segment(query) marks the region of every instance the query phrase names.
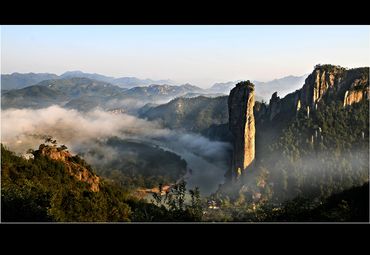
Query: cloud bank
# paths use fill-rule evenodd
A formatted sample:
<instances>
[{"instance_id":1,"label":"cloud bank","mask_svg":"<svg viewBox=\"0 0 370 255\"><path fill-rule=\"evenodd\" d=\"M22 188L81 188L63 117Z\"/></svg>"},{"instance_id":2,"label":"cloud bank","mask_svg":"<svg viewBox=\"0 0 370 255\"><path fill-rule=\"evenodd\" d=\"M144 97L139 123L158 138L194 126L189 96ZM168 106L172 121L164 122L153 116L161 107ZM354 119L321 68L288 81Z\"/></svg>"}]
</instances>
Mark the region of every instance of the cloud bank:
<instances>
[{"instance_id":1,"label":"cloud bank","mask_svg":"<svg viewBox=\"0 0 370 255\"><path fill-rule=\"evenodd\" d=\"M214 191L223 180L228 167L227 157L230 145L223 142L212 141L198 134L180 132L163 128L159 123L143 120L127 114L116 114L99 110L82 113L72 109L65 109L58 106L53 106L42 109L9 109L1 111L1 142L10 149L18 153L23 153L30 148L37 149L40 143L42 143L46 135L52 136L61 144L65 144L72 153L84 153L88 149L97 146L96 141L116 136L122 139L134 139L154 144L178 154L186 160L193 173L188 180L190 187L199 186L203 194ZM100 148L106 151L106 161L118 154L110 148Z\"/></svg>"}]
</instances>

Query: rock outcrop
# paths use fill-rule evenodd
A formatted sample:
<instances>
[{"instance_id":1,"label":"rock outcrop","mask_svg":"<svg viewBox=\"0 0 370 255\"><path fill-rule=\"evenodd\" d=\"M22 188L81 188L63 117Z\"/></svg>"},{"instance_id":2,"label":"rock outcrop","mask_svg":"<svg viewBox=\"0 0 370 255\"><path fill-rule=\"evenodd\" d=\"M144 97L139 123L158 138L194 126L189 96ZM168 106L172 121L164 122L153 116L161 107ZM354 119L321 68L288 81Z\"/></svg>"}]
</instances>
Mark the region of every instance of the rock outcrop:
<instances>
[{"instance_id":1,"label":"rock outcrop","mask_svg":"<svg viewBox=\"0 0 370 255\"><path fill-rule=\"evenodd\" d=\"M357 103L361 101L362 100L366 97L366 91L358 90L359 91L353 90L351 91L346 91L344 98L343 106L349 106L353 104L353 103Z\"/></svg>"},{"instance_id":2,"label":"rock outcrop","mask_svg":"<svg viewBox=\"0 0 370 255\"><path fill-rule=\"evenodd\" d=\"M274 92L270 100L268 109L267 110L268 117L270 121L279 113L280 113L281 107L281 102L280 97L277 96L277 92Z\"/></svg>"},{"instance_id":3,"label":"rock outcrop","mask_svg":"<svg viewBox=\"0 0 370 255\"><path fill-rule=\"evenodd\" d=\"M57 147L56 145L51 145L40 144L39 150L35 151L35 155L36 154L42 155L54 160L62 161L65 165L67 170L70 175L75 177L79 181L87 183L90 185L90 190L97 193L100 189L100 177L91 172L87 167L84 161L77 156L73 156L70 152L61 147Z\"/></svg>"},{"instance_id":4,"label":"rock outcrop","mask_svg":"<svg viewBox=\"0 0 370 255\"><path fill-rule=\"evenodd\" d=\"M293 118L295 118L300 111L304 111L308 119L312 112L320 109L320 105L325 105L331 102L336 102L340 103L345 107L366 99L370 100L369 79L369 67L348 69L339 66L329 65L317 65L314 70L307 78L301 89L295 91L287 95L283 98L279 98L276 92L273 94L268 105L263 105L258 108L256 113L257 119L257 126L261 123L267 121L276 126L276 123L288 123Z\"/></svg>"},{"instance_id":5,"label":"rock outcrop","mask_svg":"<svg viewBox=\"0 0 370 255\"><path fill-rule=\"evenodd\" d=\"M70 152L62 149L55 146L50 146L42 144L39 147L39 152L41 155L49 157L50 159L57 160L65 162L71 158L72 156Z\"/></svg>"},{"instance_id":6,"label":"rock outcrop","mask_svg":"<svg viewBox=\"0 0 370 255\"><path fill-rule=\"evenodd\" d=\"M233 137L233 148L232 167L231 169L233 177L237 177L245 171L253 163L255 156L255 124L254 113L253 111L255 102L254 95L254 85L248 81L236 84L236 87L231 90L228 101L229 115L229 128Z\"/></svg>"},{"instance_id":7,"label":"rock outcrop","mask_svg":"<svg viewBox=\"0 0 370 255\"><path fill-rule=\"evenodd\" d=\"M317 65L314 70L307 78L301 90L300 96L302 104L306 106L310 106L311 108L315 108L315 104L319 102L322 98L325 93L329 90L333 92L334 89L337 89L341 86L338 86L343 79L344 75L345 75L346 69L342 67L338 66L326 65Z\"/></svg>"}]
</instances>

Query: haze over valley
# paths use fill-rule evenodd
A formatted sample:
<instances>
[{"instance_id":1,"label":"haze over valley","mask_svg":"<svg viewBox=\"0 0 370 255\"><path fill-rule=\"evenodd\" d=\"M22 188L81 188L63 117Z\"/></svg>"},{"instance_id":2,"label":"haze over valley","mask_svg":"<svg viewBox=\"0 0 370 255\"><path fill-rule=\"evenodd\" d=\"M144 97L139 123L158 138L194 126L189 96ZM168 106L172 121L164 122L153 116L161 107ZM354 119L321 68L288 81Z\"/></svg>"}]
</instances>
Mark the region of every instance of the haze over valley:
<instances>
[{"instance_id":1,"label":"haze over valley","mask_svg":"<svg viewBox=\"0 0 370 255\"><path fill-rule=\"evenodd\" d=\"M369 218L369 60L365 55L370 52L368 30L360 27L307 27L300 30L286 26L269 27L237 26L183 27L145 26L91 27L95 34L81 26L58 27L59 34L47 27L6 26L2 31L3 43L1 86L1 163L2 221L51 222L175 222L184 221L225 222L346 221L367 222ZM352 43L354 47L344 54L343 46ZM342 38L334 42L328 47L328 38ZM323 36L315 40L309 39L317 33ZM50 56L50 49L54 49L54 60ZM358 41L348 40L357 35Z\"/></svg>"}]
</instances>

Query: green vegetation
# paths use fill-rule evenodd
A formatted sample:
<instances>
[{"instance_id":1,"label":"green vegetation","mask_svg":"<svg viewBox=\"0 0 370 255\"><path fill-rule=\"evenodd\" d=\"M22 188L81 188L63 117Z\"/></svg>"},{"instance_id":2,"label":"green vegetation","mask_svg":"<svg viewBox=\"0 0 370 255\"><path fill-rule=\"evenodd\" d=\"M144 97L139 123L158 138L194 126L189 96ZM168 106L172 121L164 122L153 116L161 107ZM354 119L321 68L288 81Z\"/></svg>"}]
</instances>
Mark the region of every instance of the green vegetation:
<instances>
[{"instance_id":1,"label":"green vegetation","mask_svg":"<svg viewBox=\"0 0 370 255\"><path fill-rule=\"evenodd\" d=\"M111 97L124 91L125 89L107 83L85 78L72 78L68 79L61 79L45 80L31 86L16 90L12 90L2 93L1 97L3 109L14 107L15 108L41 108L50 106L55 104L58 105L67 102L66 107L81 110L89 110L97 106L102 105Z\"/></svg>"},{"instance_id":2,"label":"green vegetation","mask_svg":"<svg viewBox=\"0 0 370 255\"><path fill-rule=\"evenodd\" d=\"M340 103L333 102L328 105L322 105L319 111L313 111L309 119L304 109L299 113L296 120L291 123L283 132L279 140L271 145L268 149L272 156L261 164L270 170L271 176L270 182L274 182L274 191L277 200L289 198L302 194L314 197L326 197L332 193L341 191L354 186L359 186L368 180L369 154L368 134L369 126L369 109L366 100L349 108L343 108Z\"/></svg>"},{"instance_id":3,"label":"green vegetation","mask_svg":"<svg viewBox=\"0 0 370 255\"><path fill-rule=\"evenodd\" d=\"M157 146L147 144L136 141L123 140L117 137L111 137L98 148L90 150L88 155L92 160L96 169L99 174L115 181L117 184L126 189L134 189L139 187L148 188L158 187L160 183L167 184L174 183L182 177L186 172L187 165L186 161L176 154L162 149ZM117 153L114 158L110 158L105 149L100 148L108 148Z\"/></svg>"},{"instance_id":4,"label":"green vegetation","mask_svg":"<svg viewBox=\"0 0 370 255\"><path fill-rule=\"evenodd\" d=\"M79 181L67 172L66 166L63 162L54 160L36 153L34 159L28 160L18 156L6 149L1 144L1 163L2 171L1 175L2 221L128 221L131 214L130 208L124 201L129 195L116 186L104 181L101 183L99 192L92 192L87 184ZM86 164L81 158L80 161Z\"/></svg>"},{"instance_id":5,"label":"green vegetation","mask_svg":"<svg viewBox=\"0 0 370 255\"><path fill-rule=\"evenodd\" d=\"M186 191L186 182L182 181L173 186L164 196L157 194L153 194L153 203L136 202L136 203L131 202L130 205L133 209L133 221L160 222L184 222L201 221L203 212L199 189L197 187L193 190ZM190 195L190 201L186 202L186 197ZM160 193L162 190L162 185L160 185Z\"/></svg>"},{"instance_id":6,"label":"green vegetation","mask_svg":"<svg viewBox=\"0 0 370 255\"><path fill-rule=\"evenodd\" d=\"M368 208L369 192L368 188L369 174L369 112L368 101L364 100L345 108L340 100L318 105L318 110L311 111L308 118L306 109L301 109L289 122L278 124L286 120L277 117L273 121L274 126L280 126L282 131L267 128L256 128L256 138L257 156L254 167L237 181L225 187L215 195L221 205L222 210L207 216L206 219L253 221L368 221Z\"/></svg>"},{"instance_id":7,"label":"green vegetation","mask_svg":"<svg viewBox=\"0 0 370 255\"><path fill-rule=\"evenodd\" d=\"M368 68L346 69L329 65L316 66L322 70L339 72L332 89L323 95L317 104L308 101L310 108L309 114L305 105L296 112L298 99L302 91L297 91L280 100L275 94L268 107L263 103L256 102L254 110L256 125L256 157L251 168L236 179L225 184L209 198L211 203L206 206L197 188L187 192L185 182L177 182L186 173L186 163L180 156L155 146L136 141L127 141L115 137L102 142L83 155L69 157L71 165L51 159L36 151L29 150L35 157L28 160L18 156L1 146L2 186L2 221L202 221L369 221L369 110L368 99L343 108L344 93L348 90L363 90L368 88ZM155 107L145 106L141 112L141 117L158 121L166 127L200 133L214 139L229 141L227 97L209 98L199 96L195 98L177 98L166 104ZM122 95L134 94L139 98L147 94L160 95L162 90L172 88L156 86L135 89L121 94L115 94L115 87L98 86L95 81L86 83L77 79L81 83L61 80L51 84L49 80L43 84L16 91L20 97L14 96L12 91L5 92L7 99L16 104L23 103L22 98L31 98L28 106L35 107L40 97L43 104L74 98L68 102L75 107L88 110L100 102L95 98L95 93L122 99ZM93 169L83 158L93 163L100 175L99 190L94 192L86 182L80 181L70 174L70 167L77 165L93 173ZM153 188L159 187L159 193L152 193L153 202L139 198L138 188ZM164 185L174 183L172 187L162 194ZM59 146L58 153L67 150L67 146ZM56 141L48 138L47 142L56 146ZM306 98L311 98L309 90ZM182 89L194 89L189 86Z\"/></svg>"},{"instance_id":8,"label":"green vegetation","mask_svg":"<svg viewBox=\"0 0 370 255\"><path fill-rule=\"evenodd\" d=\"M54 74L44 73L23 73L25 74L17 73L14 73L10 74L1 74L1 89L4 90L20 89L29 86L36 84L44 80L56 79L59 77L58 76Z\"/></svg>"},{"instance_id":9,"label":"green vegetation","mask_svg":"<svg viewBox=\"0 0 370 255\"><path fill-rule=\"evenodd\" d=\"M79 181L68 173L67 166L63 161L53 160L36 152L34 154L34 159L27 160L8 150L1 143L1 163L2 171L1 180L2 222L46 222L50 221L65 222L114 222L137 221L200 221L202 213L200 198L198 189L190 190L191 201L187 204L184 199L187 193L185 186L185 182L181 182L168 191L164 199L160 196L155 196L157 204L153 204L136 197L121 186L117 185L114 181L106 178L100 178L99 191L93 193L87 183ZM84 167L91 169L83 159L74 155L70 161Z\"/></svg>"},{"instance_id":10,"label":"green vegetation","mask_svg":"<svg viewBox=\"0 0 370 255\"><path fill-rule=\"evenodd\" d=\"M339 193L334 194L327 198L322 200L313 200L307 197L301 196L286 201L280 204L262 203L240 203L240 200L233 202L227 197L221 198L216 198L221 208L220 210L209 210L203 218L204 221L220 221L255 222L369 222L369 184L368 182L363 185L358 187L354 187Z\"/></svg>"},{"instance_id":11,"label":"green vegetation","mask_svg":"<svg viewBox=\"0 0 370 255\"><path fill-rule=\"evenodd\" d=\"M207 133L207 130L212 126L222 125L228 123L228 112L227 103L228 97L224 96L212 98L201 96L193 98L177 98L166 104L152 108L144 112L140 117L158 121L165 127L173 129L181 129L198 133Z\"/></svg>"},{"instance_id":12,"label":"green vegetation","mask_svg":"<svg viewBox=\"0 0 370 255\"><path fill-rule=\"evenodd\" d=\"M369 68L346 69L330 65L315 66L321 73L326 72L326 80L330 79L330 86L318 102L312 102L314 87L316 83L316 71L308 77L302 89L289 94L282 99L278 98L276 94L273 95L268 106L257 101L254 110L256 125L256 157L253 165L238 179L224 185L215 196L221 204L222 212L217 216L220 220L283 221L310 221L314 220L341 221L359 220L368 221L368 210L359 204L355 197L351 195L344 199L339 200L331 197L338 193L355 194L352 188L360 187L369 181L369 100L364 100L343 108L343 99L347 90L362 90L365 94L369 86ZM298 99L301 104L300 110L296 110ZM362 188L363 195L366 188ZM330 76L328 72L335 75Z\"/></svg>"}]
</instances>

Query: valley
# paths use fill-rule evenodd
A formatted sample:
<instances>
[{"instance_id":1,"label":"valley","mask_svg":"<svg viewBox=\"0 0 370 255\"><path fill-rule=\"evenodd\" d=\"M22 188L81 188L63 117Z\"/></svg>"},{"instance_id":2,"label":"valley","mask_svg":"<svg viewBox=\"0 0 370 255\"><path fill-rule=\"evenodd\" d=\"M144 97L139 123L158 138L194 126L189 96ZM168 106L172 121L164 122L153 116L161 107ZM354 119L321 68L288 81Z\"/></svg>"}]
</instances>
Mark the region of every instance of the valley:
<instances>
[{"instance_id":1,"label":"valley","mask_svg":"<svg viewBox=\"0 0 370 255\"><path fill-rule=\"evenodd\" d=\"M2 130L2 198L5 202L4 220L80 221L283 221L294 219L312 221L326 219L333 221L364 220L365 213L356 211L359 202L351 195L360 192L362 196L369 180L368 169L369 111L369 67L350 69L332 65L317 65L309 76L295 77L291 76L265 83L245 81L218 84L207 90L188 84L178 85L152 84L153 80L140 81L79 72L68 72L64 75L39 74L25 75L30 81L21 81L18 74L1 77L5 84L1 94ZM96 175L95 187L92 191L83 182ZM347 215L343 210L343 201L332 196L346 196ZM71 173L84 172L76 179L66 181ZM17 214L13 213L19 202L25 209ZM99 215L86 213L94 207L95 202ZM26 189L31 189L35 192L25 197ZM64 187L66 182L72 188L70 192ZM293 203L301 215L290 208ZM73 211L83 211L84 215L75 215ZM323 210L331 210L332 214L326 216ZM269 93L269 102L264 100ZM54 194L52 186L59 192ZM55 139L58 144L49 143Z\"/></svg>"}]
</instances>

